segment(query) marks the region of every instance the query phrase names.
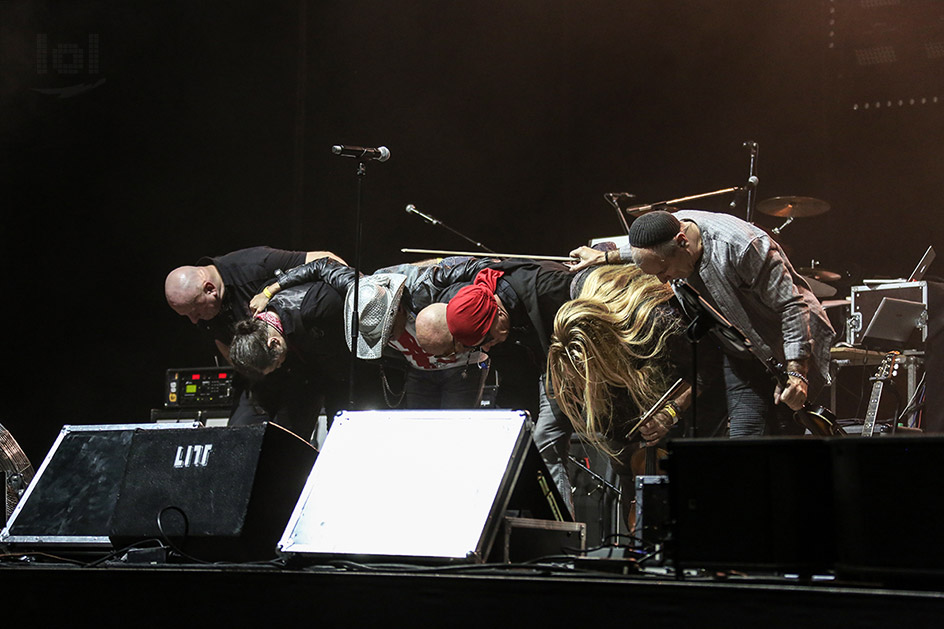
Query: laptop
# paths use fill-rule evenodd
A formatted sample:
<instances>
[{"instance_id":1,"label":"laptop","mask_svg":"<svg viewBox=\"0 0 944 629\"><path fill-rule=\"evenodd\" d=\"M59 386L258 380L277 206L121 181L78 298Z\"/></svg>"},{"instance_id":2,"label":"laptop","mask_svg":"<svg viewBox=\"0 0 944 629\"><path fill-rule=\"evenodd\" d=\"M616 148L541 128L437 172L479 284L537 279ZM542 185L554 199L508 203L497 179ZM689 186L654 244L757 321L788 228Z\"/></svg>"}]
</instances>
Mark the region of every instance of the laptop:
<instances>
[{"instance_id":1,"label":"laptop","mask_svg":"<svg viewBox=\"0 0 944 629\"><path fill-rule=\"evenodd\" d=\"M883 297L864 333L862 338L865 345L871 346L882 345L882 341L890 341L900 344L905 343L921 322L922 316L926 309L924 303L887 297Z\"/></svg>"},{"instance_id":2,"label":"laptop","mask_svg":"<svg viewBox=\"0 0 944 629\"><path fill-rule=\"evenodd\" d=\"M928 268L934 260L936 256L933 246L929 246L911 274L907 279L867 279L863 280L864 284L869 285L877 285L895 283L918 281L922 280Z\"/></svg>"},{"instance_id":3,"label":"laptop","mask_svg":"<svg viewBox=\"0 0 944 629\"><path fill-rule=\"evenodd\" d=\"M922 280L928 268L933 261L936 255L933 246L929 246L907 281L918 281Z\"/></svg>"}]
</instances>

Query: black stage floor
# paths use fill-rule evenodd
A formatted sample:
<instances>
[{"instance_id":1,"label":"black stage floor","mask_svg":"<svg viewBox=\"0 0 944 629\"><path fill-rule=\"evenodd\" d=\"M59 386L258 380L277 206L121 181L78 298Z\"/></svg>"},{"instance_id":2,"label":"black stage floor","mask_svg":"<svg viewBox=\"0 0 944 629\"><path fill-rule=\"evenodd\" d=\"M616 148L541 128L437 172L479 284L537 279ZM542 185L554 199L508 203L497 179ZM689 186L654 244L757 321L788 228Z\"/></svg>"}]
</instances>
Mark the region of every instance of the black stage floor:
<instances>
[{"instance_id":1,"label":"black stage floor","mask_svg":"<svg viewBox=\"0 0 944 629\"><path fill-rule=\"evenodd\" d=\"M588 570L575 570L567 565L406 567L356 565L289 568L270 565L228 565L84 566L6 561L0 564L0 588L5 616L38 625L168 627L189 626L238 627L271 625L337 627L395 626L502 627L554 627L570 625L644 623L646 627L787 627L832 625L837 627L940 626L944 613L944 592L930 589L874 587L861 583L733 576L724 579L703 575L677 580L666 574L624 576Z\"/></svg>"}]
</instances>

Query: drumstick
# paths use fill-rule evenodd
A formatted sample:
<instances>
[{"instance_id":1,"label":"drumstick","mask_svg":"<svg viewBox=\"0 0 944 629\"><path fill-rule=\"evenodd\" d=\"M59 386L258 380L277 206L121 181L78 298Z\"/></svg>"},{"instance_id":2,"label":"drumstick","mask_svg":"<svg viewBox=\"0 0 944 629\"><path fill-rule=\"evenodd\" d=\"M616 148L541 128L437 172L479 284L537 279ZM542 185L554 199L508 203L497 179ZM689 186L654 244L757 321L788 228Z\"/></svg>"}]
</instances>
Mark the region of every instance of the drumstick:
<instances>
[{"instance_id":1,"label":"drumstick","mask_svg":"<svg viewBox=\"0 0 944 629\"><path fill-rule=\"evenodd\" d=\"M447 256L495 257L496 258L514 258L544 260L567 262L571 262L576 261L576 258L561 256L548 256L517 254L489 253L457 251L435 250L421 249L401 248L401 252L406 253L413 253L426 255Z\"/></svg>"}]
</instances>

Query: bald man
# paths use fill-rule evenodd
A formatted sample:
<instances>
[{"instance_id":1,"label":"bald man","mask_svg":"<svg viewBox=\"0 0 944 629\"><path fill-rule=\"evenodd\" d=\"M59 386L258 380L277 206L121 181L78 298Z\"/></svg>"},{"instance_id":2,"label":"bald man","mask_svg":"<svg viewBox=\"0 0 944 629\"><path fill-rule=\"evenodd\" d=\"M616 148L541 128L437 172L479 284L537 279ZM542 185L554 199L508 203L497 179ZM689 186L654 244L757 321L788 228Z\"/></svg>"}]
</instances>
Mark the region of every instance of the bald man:
<instances>
[{"instance_id":1,"label":"bald man","mask_svg":"<svg viewBox=\"0 0 944 629\"><path fill-rule=\"evenodd\" d=\"M196 265L179 267L171 271L165 279L165 297L171 308L197 325L212 338L226 362L230 362L229 349L237 321L250 318L249 300L259 291L280 271L294 268L307 262L326 257L341 260L334 254L327 251L302 252L282 250L259 246L235 251L220 256L200 258ZM241 425L272 420L273 416L258 401L274 396L278 397L280 382L258 382L251 384L240 375L234 382L234 393L237 400L230 412L229 425ZM308 440L308 434L300 436Z\"/></svg>"},{"instance_id":2,"label":"bald man","mask_svg":"<svg viewBox=\"0 0 944 629\"><path fill-rule=\"evenodd\" d=\"M286 271L313 260L326 257L343 262L338 256L328 251L301 252L281 250L261 246L235 251L221 256L200 258L195 266L181 266L171 271L165 281L165 296L171 308L210 334L224 358L229 361L229 346L236 322L250 317L249 301L280 271Z\"/></svg>"}]
</instances>

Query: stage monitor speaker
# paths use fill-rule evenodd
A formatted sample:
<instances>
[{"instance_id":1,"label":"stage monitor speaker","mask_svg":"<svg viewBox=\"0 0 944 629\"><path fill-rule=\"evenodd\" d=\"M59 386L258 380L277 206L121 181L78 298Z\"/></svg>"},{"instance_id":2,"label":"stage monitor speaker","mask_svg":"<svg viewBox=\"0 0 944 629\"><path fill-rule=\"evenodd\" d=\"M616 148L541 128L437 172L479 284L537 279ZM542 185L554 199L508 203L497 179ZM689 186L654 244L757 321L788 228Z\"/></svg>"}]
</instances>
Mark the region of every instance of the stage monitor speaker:
<instances>
[{"instance_id":1,"label":"stage monitor speaker","mask_svg":"<svg viewBox=\"0 0 944 629\"><path fill-rule=\"evenodd\" d=\"M81 550L110 549L109 528L133 433L140 431L172 430L176 433L187 431L200 425L194 424L150 424L65 425L17 505L0 537L0 542L18 548L50 547Z\"/></svg>"},{"instance_id":2,"label":"stage monitor speaker","mask_svg":"<svg viewBox=\"0 0 944 629\"><path fill-rule=\"evenodd\" d=\"M941 463L944 459L944 436L893 436L878 438L841 439L834 442L834 478L837 522L840 533L836 569L839 575L880 581L941 579L944 575L944 543L940 534L944 527L944 477L941 473Z\"/></svg>"},{"instance_id":3,"label":"stage monitor speaker","mask_svg":"<svg viewBox=\"0 0 944 629\"><path fill-rule=\"evenodd\" d=\"M835 558L835 522L832 509L832 488L829 440L771 437L744 439L682 439L669 442L668 474L672 540L669 555L678 568L747 569L809 573L832 568Z\"/></svg>"},{"instance_id":4,"label":"stage monitor speaker","mask_svg":"<svg viewBox=\"0 0 944 629\"><path fill-rule=\"evenodd\" d=\"M110 537L117 549L149 538L165 541L188 558L200 560L244 561L276 558L276 546L318 453L308 442L276 424L269 423L237 427L206 428L182 433L140 432L134 435L112 522Z\"/></svg>"},{"instance_id":5,"label":"stage monitor speaker","mask_svg":"<svg viewBox=\"0 0 944 629\"><path fill-rule=\"evenodd\" d=\"M570 516L532 440L532 424L526 412L486 410L440 411L377 411L343 412L336 417L278 547L289 558L312 560L352 555L388 559L397 558L436 562L483 562L488 557L505 515L550 520L570 520Z\"/></svg>"}]
</instances>

